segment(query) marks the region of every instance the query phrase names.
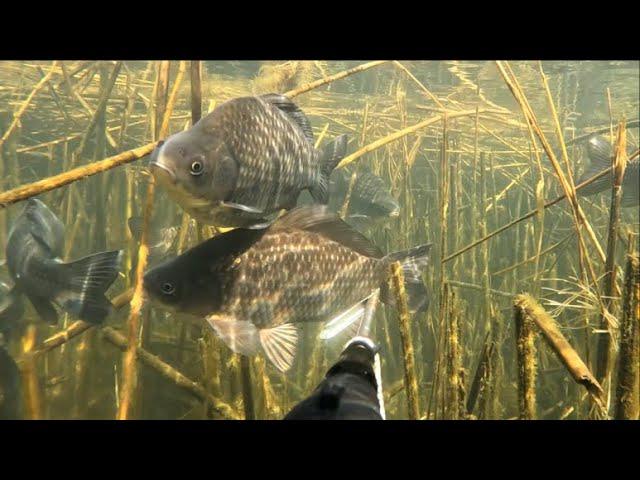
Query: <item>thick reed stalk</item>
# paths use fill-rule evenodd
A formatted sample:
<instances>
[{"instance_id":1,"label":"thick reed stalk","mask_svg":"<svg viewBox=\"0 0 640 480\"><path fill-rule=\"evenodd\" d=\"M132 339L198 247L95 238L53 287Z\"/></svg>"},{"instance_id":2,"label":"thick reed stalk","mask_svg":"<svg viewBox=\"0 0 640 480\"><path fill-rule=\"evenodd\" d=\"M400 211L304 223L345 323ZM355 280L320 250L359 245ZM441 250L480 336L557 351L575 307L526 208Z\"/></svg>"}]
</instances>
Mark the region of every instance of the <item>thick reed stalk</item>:
<instances>
[{"instance_id":1,"label":"thick reed stalk","mask_svg":"<svg viewBox=\"0 0 640 480\"><path fill-rule=\"evenodd\" d=\"M54 61L48 72L35 86L28 96L16 111L14 115L11 123L0 139L0 149L3 145L12 134L19 124L22 116L30 105L35 96L45 84L47 84L55 70L58 62Z\"/></svg>"},{"instance_id":2,"label":"thick reed stalk","mask_svg":"<svg viewBox=\"0 0 640 480\"><path fill-rule=\"evenodd\" d=\"M616 394L615 419L622 420L640 420L640 257L636 254L628 255L626 268L622 318L620 329L620 340L619 363Z\"/></svg>"},{"instance_id":3,"label":"thick reed stalk","mask_svg":"<svg viewBox=\"0 0 640 480\"><path fill-rule=\"evenodd\" d=\"M23 395L27 413L26 418L36 420L42 418L42 394L40 388L36 366L36 358L31 355L36 339L37 334L35 325L29 325L22 341L23 356L27 356L28 360L19 364L22 380L22 382L25 386Z\"/></svg>"},{"instance_id":4,"label":"thick reed stalk","mask_svg":"<svg viewBox=\"0 0 640 480\"><path fill-rule=\"evenodd\" d=\"M383 64L389 61L372 61L330 76L308 83L297 88L284 93L285 96L292 98L332 82L369 69Z\"/></svg>"},{"instance_id":5,"label":"thick reed stalk","mask_svg":"<svg viewBox=\"0 0 640 480\"><path fill-rule=\"evenodd\" d=\"M405 388L407 395L408 409L409 419L414 420L419 419L418 385L415 365L414 352L411 340L410 325L409 326L410 316L408 309L406 292L404 286L404 279L402 269L399 263L396 262L391 265L391 275L397 307L404 361L403 363L404 369Z\"/></svg>"},{"instance_id":6,"label":"thick reed stalk","mask_svg":"<svg viewBox=\"0 0 640 480\"><path fill-rule=\"evenodd\" d=\"M137 384L136 359L136 351L138 347L140 324L140 315L143 304L143 277L147 262L149 249L148 245L149 233L149 227L153 210L155 193L155 184L154 177L150 176L148 181L146 199L143 217L143 228L137 257L138 261L136 268L136 278L133 296L131 300L128 321L128 345L123 364L123 382L117 418L121 420L129 418L132 406L134 393ZM181 61L179 69L166 108L163 112L163 118L159 134L161 139L168 134L169 121L186 67L186 62ZM159 76L165 70L161 68Z\"/></svg>"},{"instance_id":7,"label":"thick reed stalk","mask_svg":"<svg viewBox=\"0 0 640 480\"><path fill-rule=\"evenodd\" d=\"M490 338L490 332L487 332L481 353L480 354L474 376L467 399L466 406L467 415L472 415L479 395L480 393L483 381L487 377L489 366L489 362L494 350L495 345Z\"/></svg>"},{"instance_id":8,"label":"thick reed stalk","mask_svg":"<svg viewBox=\"0 0 640 480\"><path fill-rule=\"evenodd\" d=\"M523 420L532 420L536 418L536 391L535 386L537 369L536 360L535 337L531 322L523 309L514 304L514 312L518 369L519 418Z\"/></svg>"},{"instance_id":9,"label":"thick reed stalk","mask_svg":"<svg viewBox=\"0 0 640 480\"><path fill-rule=\"evenodd\" d=\"M449 306L447 329L448 327L448 394L447 408L448 414L447 418L457 420L462 413L460 410L460 399L462 388L462 380L461 375L462 365L459 332L459 316L455 304L455 295L452 293L448 302ZM449 290L445 284L445 291Z\"/></svg>"},{"instance_id":10,"label":"thick reed stalk","mask_svg":"<svg viewBox=\"0 0 640 480\"><path fill-rule=\"evenodd\" d=\"M571 375L576 382L584 386L597 404L603 406L602 400L603 390L599 383L577 353L562 334L555 321L534 298L527 294L520 294L515 297L514 303L515 307L523 311L530 320L534 322L542 334L546 342Z\"/></svg>"},{"instance_id":11,"label":"thick reed stalk","mask_svg":"<svg viewBox=\"0 0 640 480\"><path fill-rule=\"evenodd\" d=\"M191 380L156 356L148 352L141 347L136 350L136 357L141 363L153 369L157 372L180 388L191 394L200 400L209 404L211 408L219 415L226 419L238 419L238 415L234 411L232 407L208 394L202 386ZM128 339L118 331L110 327L102 327L102 334L104 339L118 348L123 351L127 351L129 347Z\"/></svg>"},{"instance_id":12,"label":"thick reed stalk","mask_svg":"<svg viewBox=\"0 0 640 480\"><path fill-rule=\"evenodd\" d=\"M121 61L116 63L109 79L102 89L99 101L95 110L86 128L80 144L79 145L76 151L77 156L81 156L85 148L87 140L88 140L96 126L105 113L107 104L119 73L122 65Z\"/></svg>"},{"instance_id":13,"label":"thick reed stalk","mask_svg":"<svg viewBox=\"0 0 640 480\"><path fill-rule=\"evenodd\" d=\"M244 416L244 420L254 420L256 419L251 376L249 357L242 355L240 358L240 371L242 386L242 393Z\"/></svg>"},{"instance_id":14,"label":"thick reed stalk","mask_svg":"<svg viewBox=\"0 0 640 480\"><path fill-rule=\"evenodd\" d=\"M191 106L191 115L192 125L199 121L202 115L202 98L201 75L201 61L191 61L190 66Z\"/></svg>"},{"instance_id":15,"label":"thick reed stalk","mask_svg":"<svg viewBox=\"0 0 640 480\"><path fill-rule=\"evenodd\" d=\"M0 194L0 209L9 205L69 184L82 179L137 160L151 153L157 144L153 142L140 147L136 148L88 165L75 168L69 171L56 175L1 193Z\"/></svg>"},{"instance_id":16,"label":"thick reed stalk","mask_svg":"<svg viewBox=\"0 0 640 480\"><path fill-rule=\"evenodd\" d=\"M614 176L611 197L610 217L609 221L607 247L607 256L605 264L605 274L603 282L602 295L607 311L611 311L612 305L612 299L615 295L617 267L615 263L616 259L617 233L621 206L620 207L622 193L621 186L626 166L626 132L624 122L618 125L616 148L616 153L613 166ZM609 320L601 313L600 322L600 329L607 332L600 333L598 340L598 349L596 369L596 377L606 391L610 392L611 342L611 332L609 326Z\"/></svg>"}]
</instances>

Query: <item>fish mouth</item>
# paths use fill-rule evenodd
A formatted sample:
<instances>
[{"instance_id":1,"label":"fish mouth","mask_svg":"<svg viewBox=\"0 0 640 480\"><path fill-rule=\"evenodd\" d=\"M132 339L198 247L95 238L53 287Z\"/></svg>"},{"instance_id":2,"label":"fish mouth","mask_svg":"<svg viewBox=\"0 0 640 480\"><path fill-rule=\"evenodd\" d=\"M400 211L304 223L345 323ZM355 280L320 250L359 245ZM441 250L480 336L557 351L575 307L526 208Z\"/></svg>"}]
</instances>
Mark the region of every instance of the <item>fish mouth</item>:
<instances>
[{"instance_id":1,"label":"fish mouth","mask_svg":"<svg viewBox=\"0 0 640 480\"><path fill-rule=\"evenodd\" d=\"M168 183L175 184L176 182L176 176L174 171L170 168L162 163L158 160L152 160L149 165L152 175L162 182L168 184Z\"/></svg>"},{"instance_id":2,"label":"fish mouth","mask_svg":"<svg viewBox=\"0 0 640 480\"><path fill-rule=\"evenodd\" d=\"M400 215L400 209L398 208L396 208L389 213L389 217L395 218L393 217L399 217Z\"/></svg>"}]
</instances>

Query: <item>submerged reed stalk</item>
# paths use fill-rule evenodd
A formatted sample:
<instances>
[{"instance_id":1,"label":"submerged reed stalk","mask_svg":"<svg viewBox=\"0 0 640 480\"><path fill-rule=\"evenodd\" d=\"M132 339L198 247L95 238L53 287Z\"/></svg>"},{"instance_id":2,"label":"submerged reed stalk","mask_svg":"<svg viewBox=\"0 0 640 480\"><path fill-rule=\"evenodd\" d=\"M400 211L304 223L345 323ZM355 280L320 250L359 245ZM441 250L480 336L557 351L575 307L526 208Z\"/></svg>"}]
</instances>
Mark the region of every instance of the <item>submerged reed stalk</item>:
<instances>
[{"instance_id":1,"label":"submerged reed stalk","mask_svg":"<svg viewBox=\"0 0 640 480\"><path fill-rule=\"evenodd\" d=\"M459 316L455 304L455 293L449 296L447 284L445 284L445 290L446 294L449 298L448 302L449 306L447 327L448 331L448 393L449 391L447 406L448 414L447 418L455 420L459 419L463 413L460 408L461 402L461 394L463 393L461 372L462 370L462 364L459 331Z\"/></svg>"},{"instance_id":2,"label":"submerged reed stalk","mask_svg":"<svg viewBox=\"0 0 640 480\"><path fill-rule=\"evenodd\" d=\"M538 207L524 215L508 223L475 241L461 248L457 251L447 256L443 261L447 262L475 247L483 243L497 235L524 221L537 215L538 213ZM611 167L602 171L590 178L584 181L575 187L575 190L578 191L610 173L611 171ZM563 200L567 198L567 194L563 194L543 205L545 209L555 205ZM631 160L632 156L628 159Z\"/></svg>"},{"instance_id":3,"label":"submerged reed stalk","mask_svg":"<svg viewBox=\"0 0 640 480\"><path fill-rule=\"evenodd\" d=\"M157 142L153 142L88 165L77 167L69 171L56 175L1 193L0 194L0 209L9 205L69 184L82 179L137 160L147 155L153 151Z\"/></svg>"},{"instance_id":4,"label":"submerged reed stalk","mask_svg":"<svg viewBox=\"0 0 640 480\"><path fill-rule=\"evenodd\" d=\"M514 312L518 369L519 418L523 420L532 420L536 418L536 392L535 387L537 368L536 361L535 334L532 328L532 324L525 311L518 305L514 305Z\"/></svg>"},{"instance_id":5,"label":"submerged reed stalk","mask_svg":"<svg viewBox=\"0 0 640 480\"><path fill-rule=\"evenodd\" d=\"M607 312L612 310L612 299L615 295L617 266L616 259L617 233L620 215L622 191L621 187L626 167L626 131L624 121L618 125L616 148L616 153L613 165L614 178L611 193L611 204L608 230L607 253L602 292L603 299ZM596 371L596 377L608 393L610 391L611 343L611 333L610 322L606 315L601 314L600 321L600 328L603 332L598 335L598 353Z\"/></svg>"},{"instance_id":6,"label":"submerged reed stalk","mask_svg":"<svg viewBox=\"0 0 640 480\"><path fill-rule=\"evenodd\" d=\"M138 254L138 262L136 268L136 277L133 296L131 300L128 322L128 336L129 342L123 364L123 385L121 389L121 397L118 412L118 419L123 420L129 418L134 393L136 386L136 351L138 347L140 323L140 315L143 304L143 277L147 262L149 250L149 227L153 210L155 194L155 185L154 176L149 176L148 180L145 205L143 217L143 225ZM168 134L169 121L177 96L178 91L186 68L186 62L182 60L168 101L166 105L159 134L160 138L164 138Z\"/></svg>"},{"instance_id":7,"label":"submerged reed stalk","mask_svg":"<svg viewBox=\"0 0 640 480\"><path fill-rule=\"evenodd\" d=\"M242 355L240 357L240 372L242 384L242 395L244 414L244 420L256 420L255 409L253 391L251 379L251 375L249 357Z\"/></svg>"},{"instance_id":8,"label":"submerged reed stalk","mask_svg":"<svg viewBox=\"0 0 640 480\"><path fill-rule=\"evenodd\" d=\"M24 392L24 403L26 406L27 419L37 420L42 418L42 394L39 383L38 376L36 369L36 358L28 355L31 353L36 341L37 334L35 325L29 325L25 334L22 340L23 355L28 356L28 359L20 364L20 370L23 384L25 385Z\"/></svg>"},{"instance_id":9,"label":"submerged reed stalk","mask_svg":"<svg viewBox=\"0 0 640 480\"><path fill-rule=\"evenodd\" d=\"M496 346L490 338L490 332L487 332L483 345L483 348L479 356L478 362L468 395L466 405L466 410L468 415L472 415L479 395L480 393L483 381L487 376L490 363L490 359Z\"/></svg>"},{"instance_id":10,"label":"submerged reed stalk","mask_svg":"<svg viewBox=\"0 0 640 480\"><path fill-rule=\"evenodd\" d=\"M383 64L389 61L372 61L333 75L325 78L314 81L284 93L285 96L292 98L309 91L332 82Z\"/></svg>"},{"instance_id":11,"label":"submerged reed stalk","mask_svg":"<svg viewBox=\"0 0 640 480\"><path fill-rule=\"evenodd\" d=\"M12 134L15 129L17 128L20 123L20 119L31 103L33 99L40 89L46 84L47 84L52 75L55 72L58 61L54 61L50 69L47 73L36 85L28 96L14 114L13 119L11 123L0 139L0 149L3 145Z\"/></svg>"},{"instance_id":12,"label":"submerged reed stalk","mask_svg":"<svg viewBox=\"0 0 640 480\"><path fill-rule=\"evenodd\" d=\"M226 419L238 419L238 415L235 412L232 407L208 394L202 386L191 380L156 356L148 352L142 348L138 348L135 352L138 360L145 365L153 369L167 379L180 388L186 391L202 401L207 403L217 414ZM129 343L126 337L111 327L102 327L102 334L104 339L118 348L123 351L129 350Z\"/></svg>"},{"instance_id":13,"label":"submerged reed stalk","mask_svg":"<svg viewBox=\"0 0 640 480\"><path fill-rule=\"evenodd\" d=\"M443 115L438 115L401 130L395 132L379 139L361 148L355 152L343 158L336 168L342 168L360 157L385 145L429 126L437 123L443 120ZM476 114L476 110L455 111L447 112L447 118L450 119L461 117L470 116Z\"/></svg>"},{"instance_id":14,"label":"submerged reed stalk","mask_svg":"<svg viewBox=\"0 0 640 480\"><path fill-rule=\"evenodd\" d=\"M602 400L603 390L599 383L577 353L569 343L558 327L555 321L534 298L527 294L520 294L515 297L514 303L515 307L523 312L538 328L549 346L569 372L575 381L584 386L598 405L602 407Z\"/></svg>"},{"instance_id":15,"label":"submerged reed stalk","mask_svg":"<svg viewBox=\"0 0 640 480\"><path fill-rule=\"evenodd\" d=\"M405 389L407 396L409 419L416 420L420 418L419 413L418 386L416 371L415 366L414 352L411 339L410 327L409 323L410 319L407 302L407 298L404 286L404 278L401 266L398 262L394 262L391 266L391 277L394 289L396 304L398 311L398 315L403 353L404 362L403 363L404 369Z\"/></svg>"},{"instance_id":16,"label":"submerged reed stalk","mask_svg":"<svg viewBox=\"0 0 640 480\"><path fill-rule=\"evenodd\" d=\"M616 396L615 419L622 420L640 420L640 258L637 253L628 256L627 260L623 301L622 321L620 327L620 340L619 363Z\"/></svg>"}]
</instances>

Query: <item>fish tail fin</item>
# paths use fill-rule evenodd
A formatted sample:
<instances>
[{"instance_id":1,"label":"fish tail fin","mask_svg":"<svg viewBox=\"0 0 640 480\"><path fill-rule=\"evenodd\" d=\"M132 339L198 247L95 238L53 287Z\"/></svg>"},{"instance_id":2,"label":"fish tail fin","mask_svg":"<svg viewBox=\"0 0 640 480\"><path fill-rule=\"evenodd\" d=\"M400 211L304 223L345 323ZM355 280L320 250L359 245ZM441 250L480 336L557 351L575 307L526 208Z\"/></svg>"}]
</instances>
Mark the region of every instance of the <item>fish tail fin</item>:
<instances>
[{"instance_id":1,"label":"fish tail fin","mask_svg":"<svg viewBox=\"0 0 640 480\"><path fill-rule=\"evenodd\" d=\"M108 316L112 309L112 305L105 295L106 291L116 279L119 271L122 254L121 250L93 254L73 262L65 263L58 265L62 288L56 298L56 302L65 310L83 320L92 323L100 323Z\"/></svg>"},{"instance_id":2,"label":"fish tail fin","mask_svg":"<svg viewBox=\"0 0 640 480\"><path fill-rule=\"evenodd\" d=\"M425 244L403 251L391 253L384 258L389 262L400 262L403 271L405 291L407 295L407 299L408 307L411 313L426 311L429 304L429 298L427 290L421 277L425 269L429 262L429 255L432 244ZM385 282L381 288L381 300L388 305L395 305L395 299L389 285L389 282Z\"/></svg>"},{"instance_id":3,"label":"fish tail fin","mask_svg":"<svg viewBox=\"0 0 640 480\"><path fill-rule=\"evenodd\" d=\"M319 171L318 181L309 189L314 200L322 204L327 204L329 200L329 189L330 177L332 172L338 164L345 156L348 138L346 133L337 137L322 149L319 155Z\"/></svg>"}]
</instances>

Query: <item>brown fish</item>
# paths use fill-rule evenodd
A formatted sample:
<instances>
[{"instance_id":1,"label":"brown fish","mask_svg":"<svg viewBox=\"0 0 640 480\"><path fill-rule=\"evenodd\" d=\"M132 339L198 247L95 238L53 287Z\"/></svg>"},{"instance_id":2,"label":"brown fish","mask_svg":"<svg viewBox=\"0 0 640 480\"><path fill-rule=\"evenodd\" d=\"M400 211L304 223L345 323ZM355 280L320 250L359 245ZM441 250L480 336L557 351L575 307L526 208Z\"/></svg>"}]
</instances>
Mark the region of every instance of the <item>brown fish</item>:
<instances>
[{"instance_id":1,"label":"brown fish","mask_svg":"<svg viewBox=\"0 0 640 480\"><path fill-rule=\"evenodd\" d=\"M263 224L280 210L294 208L302 190L309 190L315 201L324 204L328 202L329 176L346 151L347 135L339 136L321 151L314 149L312 130L306 115L287 97L275 93L253 97L241 97L224 102L190 128L171 136L153 152L150 162L151 172L172 198L193 217L203 223L229 227L244 227Z\"/></svg>"},{"instance_id":2,"label":"brown fish","mask_svg":"<svg viewBox=\"0 0 640 480\"><path fill-rule=\"evenodd\" d=\"M383 302L392 303L388 290L389 265L399 260L403 267L409 304L412 311L426 310L428 303L427 292L421 278L431 245L424 245L384 256L377 247L324 206L315 205L296 208L278 219L267 229L236 229L210 239L183 254L148 271L144 278L145 291L152 300L174 310L204 317L227 345L235 352L250 355L263 351L278 369L285 372L293 362L298 341L298 325L308 322L327 322L320 338L328 338L352 325L364 315L366 301L379 290Z\"/></svg>"}]
</instances>

